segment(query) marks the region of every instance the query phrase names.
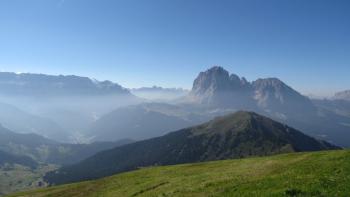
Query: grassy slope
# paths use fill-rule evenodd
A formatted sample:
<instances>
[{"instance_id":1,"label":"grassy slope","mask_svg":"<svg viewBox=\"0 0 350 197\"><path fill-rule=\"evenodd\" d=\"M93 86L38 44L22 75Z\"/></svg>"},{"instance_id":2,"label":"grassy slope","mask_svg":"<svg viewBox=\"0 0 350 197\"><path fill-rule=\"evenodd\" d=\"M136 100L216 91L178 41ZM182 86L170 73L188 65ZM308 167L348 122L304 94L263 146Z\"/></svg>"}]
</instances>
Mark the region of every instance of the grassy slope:
<instances>
[{"instance_id":1,"label":"grassy slope","mask_svg":"<svg viewBox=\"0 0 350 197\"><path fill-rule=\"evenodd\" d=\"M282 196L295 194L299 194L303 196L350 196L350 151L342 151L332 151L305 153L296 153L265 157L210 162L170 166L160 167L152 167L108 177L103 179L55 187L17 194L13 196L17 196L112 196L110 197L120 196L124 197L131 196L196 196L200 197L207 196Z\"/></svg>"}]
</instances>

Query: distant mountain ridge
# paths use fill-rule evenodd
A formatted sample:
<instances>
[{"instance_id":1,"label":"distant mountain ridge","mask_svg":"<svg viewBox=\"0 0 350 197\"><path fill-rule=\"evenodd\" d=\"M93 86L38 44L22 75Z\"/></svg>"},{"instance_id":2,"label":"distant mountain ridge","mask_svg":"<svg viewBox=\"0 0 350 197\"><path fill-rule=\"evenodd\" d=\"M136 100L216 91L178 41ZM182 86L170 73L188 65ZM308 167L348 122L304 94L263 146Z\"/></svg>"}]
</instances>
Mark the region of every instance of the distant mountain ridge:
<instances>
[{"instance_id":1,"label":"distant mountain ridge","mask_svg":"<svg viewBox=\"0 0 350 197\"><path fill-rule=\"evenodd\" d=\"M104 114L109 112L119 107L138 103L143 100L132 94L125 88L116 83L109 81L99 81L85 77L70 75L54 75L23 73L19 74L8 72L0 72L0 101L4 107L0 112L0 123L17 132L26 133L36 133L54 140L68 143L77 142L89 142L89 139L84 138L82 133L88 128L86 127ZM7 106L15 106L11 108Z\"/></svg>"},{"instance_id":2,"label":"distant mountain ridge","mask_svg":"<svg viewBox=\"0 0 350 197\"><path fill-rule=\"evenodd\" d=\"M181 88L165 88L157 86L153 86L151 87L146 87L136 88L130 89L130 92L135 95L139 97L151 100L167 100L165 101L176 99L180 97L182 97L188 94L189 91L185 89Z\"/></svg>"},{"instance_id":3,"label":"distant mountain ridge","mask_svg":"<svg viewBox=\"0 0 350 197\"><path fill-rule=\"evenodd\" d=\"M67 94L71 95L89 95L112 94L130 94L128 90L117 84L110 81L99 81L91 79L87 77L83 77L72 75L57 75L59 76L51 75L39 74L23 73L19 74L8 72L0 72L0 88L1 90L0 95L23 96L63 96Z\"/></svg>"},{"instance_id":4,"label":"distant mountain ridge","mask_svg":"<svg viewBox=\"0 0 350 197\"><path fill-rule=\"evenodd\" d=\"M333 98L333 99L338 100L343 100L350 101L350 90L346 90L344 91L335 93L334 97Z\"/></svg>"},{"instance_id":5,"label":"distant mountain ridge","mask_svg":"<svg viewBox=\"0 0 350 197\"><path fill-rule=\"evenodd\" d=\"M157 91L174 92L188 92L188 90L181 88L164 88L160 86L151 86L153 87L149 87L133 88L129 90L134 91Z\"/></svg>"},{"instance_id":6,"label":"distant mountain ridge","mask_svg":"<svg viewBox=\"0 0 350 197\"><path fill-rule=\"evenodd\" d=\"M163 136L130 144L101 152L75 165L64 167L56 171L48 173L45 177L46 181L52 184L60 184L98 178L111 175L117 173L137 169L135 168L157 165L166 165L235 158L270 155L279 153L339 149L339 148L323 141L319 141L304 134L292 128L255 113L241 111L236 113L221 117L200 125L179 130Z\"/></svg>"}]
</instances>

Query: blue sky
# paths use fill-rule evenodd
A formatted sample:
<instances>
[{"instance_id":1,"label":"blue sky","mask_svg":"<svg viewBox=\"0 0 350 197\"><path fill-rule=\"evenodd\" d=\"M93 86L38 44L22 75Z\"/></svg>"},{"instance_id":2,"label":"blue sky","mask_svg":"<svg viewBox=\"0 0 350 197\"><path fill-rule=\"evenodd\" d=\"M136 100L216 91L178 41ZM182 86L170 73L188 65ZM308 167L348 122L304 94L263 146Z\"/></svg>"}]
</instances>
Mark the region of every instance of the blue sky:
<instances>
[{"instance_id":1,"label":"blue sky","mask_svg":"<svg viewBox=\"0 0 350 197\"><path fill-rule=\"evenodd\" d=\"M193 80L199 72L213 65L220 65L232 72L251 80L261 77L278 77L294 88L306 94L329 95L336 91L350 88L350 1L344 0L192 0L0 0L0 71L26 72L56 74L71 74L87 76L102 80L107 79L114 81L126 87L135 87L157 85L168 87L178 87L191 88Z\"/></svg>"}]
</instances>

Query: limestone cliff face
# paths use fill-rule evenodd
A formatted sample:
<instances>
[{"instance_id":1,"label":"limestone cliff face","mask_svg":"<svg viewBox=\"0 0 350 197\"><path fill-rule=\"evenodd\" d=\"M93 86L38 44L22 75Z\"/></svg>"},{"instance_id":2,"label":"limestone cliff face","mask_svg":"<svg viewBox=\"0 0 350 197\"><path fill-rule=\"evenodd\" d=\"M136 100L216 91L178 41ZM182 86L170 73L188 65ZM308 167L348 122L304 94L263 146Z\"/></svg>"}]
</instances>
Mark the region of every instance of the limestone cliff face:
<instances>
[{"instance_id":1,"label":"limestone cliff face","mask_svg":"<svg viewBox=\"0 0 350 197\"><path fill-rule=\"evenodd\" d=\"M205 71L200 73L196 79L194 80L193 87L188 97L194 102L204 105L215 107L223 107L221 108L230 107L238 110L241 109L257 110L281 114L300 113L308 111L313 113L315 109L311 101L277 78L271 78L259 79L249 83L245 78L241 78L235 74L231 74L222 67L215 66Z\"/></svg>"},{"instance_id":2,"label":"limestone cliff face","mask_svg":"<svg viewBox=\"0 0 350 197\"><path fill-rule=\"evenodd\" d=\"M244 78L240 79L237 75L233 74L230 75L228 71L227 71L221 67L216 66L211 68L204 72L201 72L195 80L194 79L193 87L190 93L190 96L192 100L201 104L206 104L216 106L223 106L238 107L245 106L252 101L251 92L251 84Z\"/></svg>"}]
</instances>

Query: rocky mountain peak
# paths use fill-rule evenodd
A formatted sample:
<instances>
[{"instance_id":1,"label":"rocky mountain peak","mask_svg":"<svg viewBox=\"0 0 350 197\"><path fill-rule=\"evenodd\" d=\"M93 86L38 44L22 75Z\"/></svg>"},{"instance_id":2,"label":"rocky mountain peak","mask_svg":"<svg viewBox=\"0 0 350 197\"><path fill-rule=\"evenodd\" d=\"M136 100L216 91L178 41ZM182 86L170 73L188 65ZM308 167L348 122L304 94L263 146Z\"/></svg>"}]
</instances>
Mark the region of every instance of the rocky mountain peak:
<instances>
[{"instance_id":1,"label":"rocky mountain peak","mask_svg":"<svg viewBox=\"0 0 350 197\"><path fill-rule=\"evenodd\" d=\"M249 85L249 82L245 79L240 79L237 75L233 74L230 75L228 71L223 68L219 66L215 66L203 72L201 72L195 80L193 84L192 93L199 94L207 93L208 91L213 92L230 91L239 89Z\"/></svg>"},{"instance_id":2,"label":"rocky mountain peak","mask_svg":"<svg viewBox=\"0 0 350 197\"><path fill-rule=\"evenodd\" d=\"M279 114L284 119L287 114L295 114L296 112L311 113L315 112L314 106L310 100L277 78L269 78L259 79L250 83L245 78L241 78L235 74L231 74L222 67L215 66L204 72L200 73L194 82L192 90L189 97L192 101L212 107L222 107L227 108L227 107L244 110L246 109L251 110L261 110L266 112Z\"/></svg>"},{"instance_id":3,"label":"rocky mountain peak","mask_svg":"<svg viewBox=\"0 0 350 197\"><path fill-rule=\"evenodd\" d=\"M230 85L230 79L228 71L224 70L223 68L218 66L215 66L203 72L201 72L195 80L193 84L193 86L192 91L200 94L205 92L208 90L215 91L219 89L222 90L229 89Z\"/></svg>"},{"instance_id":4,"label":"rocky mountain peak","mask_svg":"<svg viewBox=\"0 0 350 197\"><path fill-rule=\"evenodd\" d=\"M267 78L265 79L259 79L253 82L252 84L254 91L254 98L256 101L258 106L264 110L272 111L277 112L283 114L295 114L302 111L304 114L309 113L314 113L314 107L311 101L306 97L302 95L298 92L277 78Z\"/></svg>"}]
</instances>

